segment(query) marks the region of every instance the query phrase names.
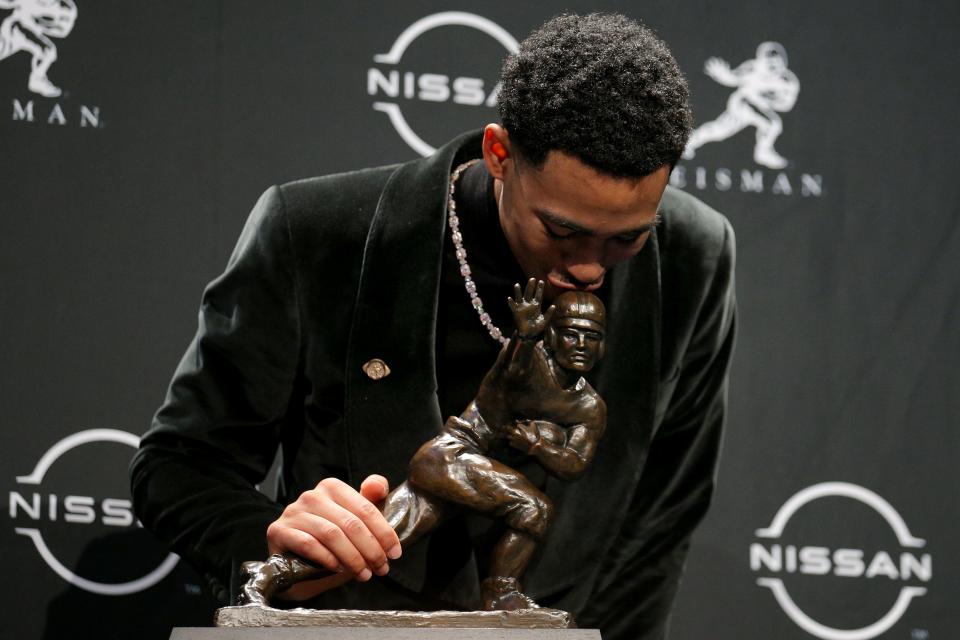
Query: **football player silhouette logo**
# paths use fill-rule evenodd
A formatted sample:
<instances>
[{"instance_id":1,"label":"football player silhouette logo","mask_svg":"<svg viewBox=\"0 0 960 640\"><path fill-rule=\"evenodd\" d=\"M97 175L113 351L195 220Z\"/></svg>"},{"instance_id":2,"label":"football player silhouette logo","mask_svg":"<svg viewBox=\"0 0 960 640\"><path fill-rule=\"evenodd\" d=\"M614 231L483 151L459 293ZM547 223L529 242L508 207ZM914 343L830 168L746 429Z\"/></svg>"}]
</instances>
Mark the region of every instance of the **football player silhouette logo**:
<instances>
[{"instance_id":1,"label":"football player silhouette logo","mask_svg":"<svg viewBox=\"0 0 960 640\"><path fill-rule=\"evenodd\" d=\"M28 86L29 90L42 96L53 98L61 95L61 89L54 85L47 76L48 69L57 58L57 48L51 38L65 38L72 31L77 15L77 7L73 0L0 0L0 9L13 9L0 24L0 61L22 51L28 51L32 57Z\"/></svg>"},{"instance_id":2,"label":"football player silhouette logo","mask_svg":"<svg viewBox=\"0 0 960 640\"><path fill-rule=\"evenodd\" d=\"M727 100L726 110L715 119L699 126L692 134L683 155L687 159L693 158L697 149L707 143L720 141L730 137L749 126L756 127L756 139L753 156L755 163L774 169L785 168L789 162L774 149L774 142L784 129L779 114L793 109L801 86L796 75L787 68L787 55L783 46L775 42L764 42L758 46L756 57L746 61L733 70L724 59L713 57L706 61L704 72L721 85L737 88Z\"/></svg>"}]
</instances>

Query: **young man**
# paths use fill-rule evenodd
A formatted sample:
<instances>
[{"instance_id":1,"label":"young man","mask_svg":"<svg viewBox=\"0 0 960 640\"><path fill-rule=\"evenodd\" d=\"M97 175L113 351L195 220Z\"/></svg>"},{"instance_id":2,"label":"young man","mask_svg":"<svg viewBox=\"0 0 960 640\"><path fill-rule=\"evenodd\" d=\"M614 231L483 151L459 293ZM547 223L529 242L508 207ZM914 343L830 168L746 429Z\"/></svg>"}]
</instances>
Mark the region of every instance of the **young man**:
<instances>
[{"instance_id":1,"label":"young man","mask_svg":"<svg viewBox=\"0 0 960 640\"><path fill-rule=\"evenodd\" d=\"M512 328L507 299L515 282L543 279L546 304L568 289L590 291L602 299L607 309L604 359L587 377L607 405L607 427L588 471L574 484L550 479L532 457L506 449L501 458L550 497L556 516L525 572L524 592L541 604L570 610L582 626L599 626L605 638L662 637L692 531L708 507L719 448L734 324L733 234L724 218L695 199L666 187L670 169L682 152L691 128L686 84L666 46L645 28L621 16L556 17L527 38L503 68L499 123L456 139L428 158L401 165L295 182L268 190L255 207L225 271L204 293L198 332L174 377L168 396L132 465L133 492L139 519L224 589L241 562L284 551L342 572L335 577L297 585L287 596L321 607L425 609L480 606L479 582L492 546L503 536L502 523L471 517L457 518L404 549L375 505L406 475L409 458L470 402ZM283 457L279 503L256 492L279 446ZM454 169L479 156L481 160L451 176Z\"/></svg>"}]
</instances>

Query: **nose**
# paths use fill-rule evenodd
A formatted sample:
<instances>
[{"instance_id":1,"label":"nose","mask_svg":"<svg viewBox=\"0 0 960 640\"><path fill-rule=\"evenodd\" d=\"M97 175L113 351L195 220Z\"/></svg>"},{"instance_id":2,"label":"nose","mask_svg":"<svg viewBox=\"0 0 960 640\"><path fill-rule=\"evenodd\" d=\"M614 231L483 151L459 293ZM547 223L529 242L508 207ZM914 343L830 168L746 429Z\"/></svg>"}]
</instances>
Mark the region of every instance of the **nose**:
<instances>
[{"instance_id":1,"label":"nose","mask_svg":"<svg viewBox=\"0 0 960 640\"><path fill-rule=\"evenodd\" d=\"M585 341L586 339L584 334L582 333L578 333L578 339L577 344L578 348L585 348Z\"/></svg>"},{"instance_id":2,"label":"nose","mask_svg":"<svg viewBox=\"0 0 960 640\"><path fill-rule=\"evenodd\" d=\"M602 280L606 270L606 251L603 239L598 237L587 237L581 239L568 249L563 258L567 278L578 288L587 288L593 285L598 285Z\"/></svg>"}]
</instances>

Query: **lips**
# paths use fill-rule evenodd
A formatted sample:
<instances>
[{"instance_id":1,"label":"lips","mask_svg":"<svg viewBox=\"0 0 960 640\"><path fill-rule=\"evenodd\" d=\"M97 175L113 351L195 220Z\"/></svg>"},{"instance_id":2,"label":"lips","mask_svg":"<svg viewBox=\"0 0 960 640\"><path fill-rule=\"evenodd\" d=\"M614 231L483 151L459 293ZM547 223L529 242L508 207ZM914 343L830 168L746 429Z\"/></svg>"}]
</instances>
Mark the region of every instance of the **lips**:
<instances>
[{"instance_id":1,"label":"lips","mask_svg":"<svg viewBox=\"0 0 960 640\"><path fill-rule=\"evenodd\" d=\"M575 290L591 292L597 290L603 285L604 275L595 281L585 285L578 285L570 282L558 274L550 273L547 277L548 282L556 288L566 290Z\"/></svg>"}]
</instances>

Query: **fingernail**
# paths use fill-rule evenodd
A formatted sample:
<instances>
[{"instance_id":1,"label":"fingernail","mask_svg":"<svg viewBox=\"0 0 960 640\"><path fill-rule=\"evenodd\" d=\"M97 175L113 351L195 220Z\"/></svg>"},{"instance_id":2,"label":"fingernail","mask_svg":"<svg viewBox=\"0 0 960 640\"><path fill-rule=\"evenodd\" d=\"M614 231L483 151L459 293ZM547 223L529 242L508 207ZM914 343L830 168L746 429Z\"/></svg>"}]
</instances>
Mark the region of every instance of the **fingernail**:
<instances>
[{"instance_id":1,"label":"fingernail","mask_svg":"<svg viewBox=\"0 0 960 640\"><path fill-rule=\"evenodd\" d=\"M389 571L389 563L385 562L375 569L375 573L380 576L386 575Z\"/></svg>"},{"instance_id":2,"label":"fingernail","mask_svg":"<svg viewBox=\"0 0 960 640\"><path fill-rule=\"evenodd\" d=\"M395 544L388 552L387 550L387 555L391 560L395 560L400 558L402 554L401 544Z\"/></svg>"},{"instance_id":3,"label":"fingernail","mask_svg":"<svg viewBox=\"0 0 960 640\"><path fill-rule=\"evenodd\" d=\"M364 568L358 575L358 580L362 582L368 581L372 577L372 573L369 568Z\"/></svg>"}]
</instances>

